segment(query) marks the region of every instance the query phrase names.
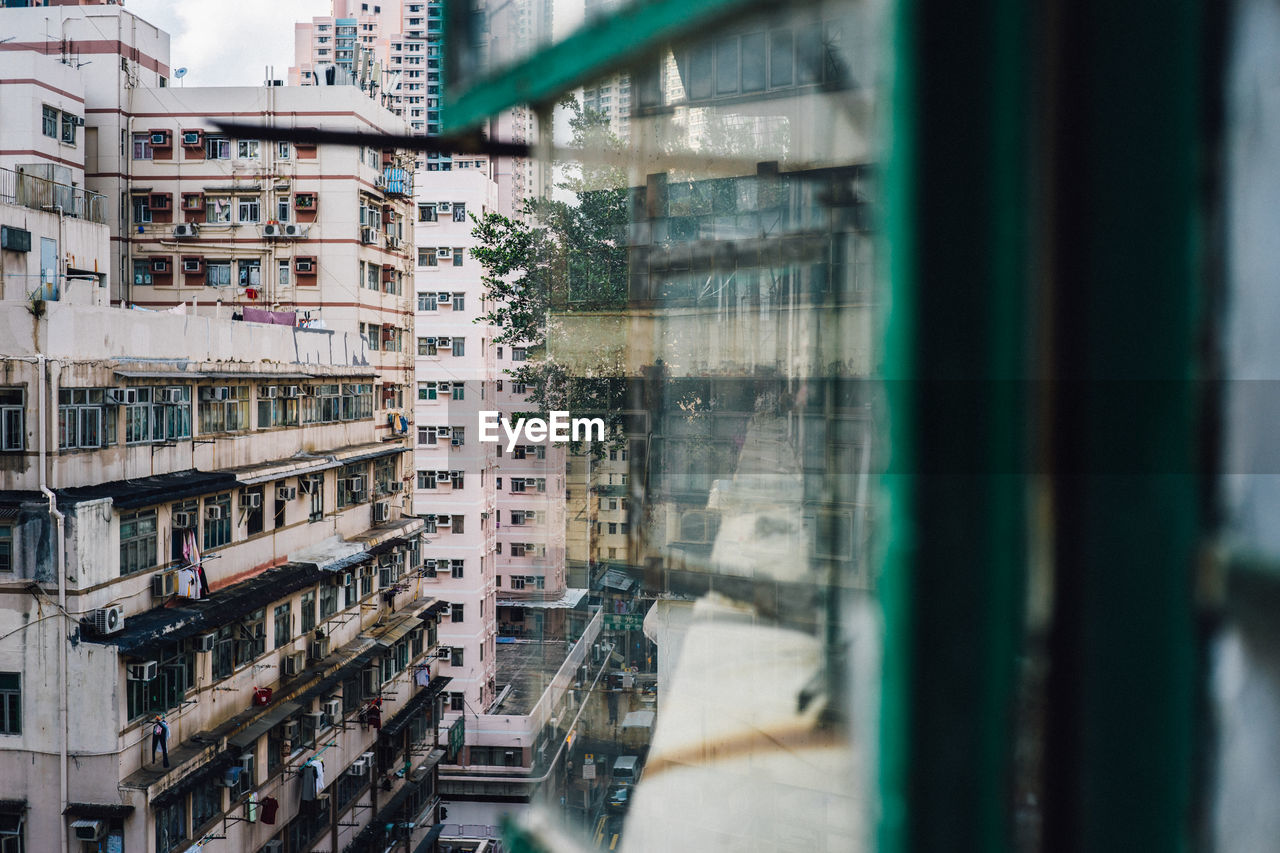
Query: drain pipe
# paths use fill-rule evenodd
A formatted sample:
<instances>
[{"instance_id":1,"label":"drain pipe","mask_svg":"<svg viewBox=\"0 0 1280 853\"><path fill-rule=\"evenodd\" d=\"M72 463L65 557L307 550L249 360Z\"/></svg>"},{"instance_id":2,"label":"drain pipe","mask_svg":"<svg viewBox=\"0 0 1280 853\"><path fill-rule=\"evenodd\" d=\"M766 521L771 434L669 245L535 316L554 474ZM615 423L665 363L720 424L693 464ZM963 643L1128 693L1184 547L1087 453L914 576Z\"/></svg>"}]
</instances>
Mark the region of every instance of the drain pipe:
<instances>
[{"instance_id":1,"label":"drain pipe","mask_svg":"<svg viewBox=\"0 0 1280 853\"><path fill-rule=\"evenodd\" d=\"M43 355L37 355L39 410L38 439L40 491L48 500L49 512L54 520L56 529L55 540L59 615L66 614L65 555L64 543L65 525L65 515L57 508L56 495L48 488L46 460L47 412L46 382L47 358ZM60 769L60 817L65 813L68 803L68 664L67 641L64 628L58 628L59 652L58 656L60 691L59 706L61 733L59 755ZM60 848L63 853L68 853L68 836L64 825L60 833ZM55 621L60 627L63 623L60 619Z\"/></svg>"}]
</instances>

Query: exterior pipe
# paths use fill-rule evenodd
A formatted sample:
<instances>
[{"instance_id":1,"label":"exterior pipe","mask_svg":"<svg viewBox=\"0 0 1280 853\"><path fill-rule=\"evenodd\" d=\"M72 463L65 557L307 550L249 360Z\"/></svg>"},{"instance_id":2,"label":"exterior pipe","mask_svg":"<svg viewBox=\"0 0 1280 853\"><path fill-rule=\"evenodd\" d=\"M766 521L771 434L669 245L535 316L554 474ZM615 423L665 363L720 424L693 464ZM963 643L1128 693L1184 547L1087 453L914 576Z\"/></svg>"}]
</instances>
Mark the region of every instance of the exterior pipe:
<instances>
[{"instance_id":1,"label":"exterior pipe","mask_svg":"<svg viewBox=\"0 0 1280 853\"><path fill-rule=\"evenodd\" d=\"M58 608L61 615L66 613L65 558L64 540L65 516L57 507L56 496L48 487L47 476L47 411L49 404L46 394L46 383L47 357L37 354L39 410L38 441L40 491L48 500L50 514L54 519L56 531L54 540L58 589ZM59 820L65 812L68 804L68 693L67 678L68 670L66 638L59 631L59 712L61 728L59 755L59 769L60 797ZM68 853L68 839L65 825L60 833L60 848L63 853Z\"/></svg>"}]
</instances>

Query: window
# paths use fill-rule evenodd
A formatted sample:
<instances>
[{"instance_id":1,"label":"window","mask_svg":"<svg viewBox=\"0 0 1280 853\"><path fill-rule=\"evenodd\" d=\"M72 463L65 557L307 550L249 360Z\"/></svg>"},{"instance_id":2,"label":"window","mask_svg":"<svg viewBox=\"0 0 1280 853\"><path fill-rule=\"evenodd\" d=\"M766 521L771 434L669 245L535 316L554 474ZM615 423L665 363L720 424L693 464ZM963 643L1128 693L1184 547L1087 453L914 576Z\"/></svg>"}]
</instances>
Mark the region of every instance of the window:
<instances>
[{"instance_id":1,"label":"window","mask_svg":"<svg viewBox=\"0 0 1280 853\"><path fill-rule=\"evenodd\" d=\"M59 389L59 449L82 449L103 447L106 443L107 415L115 410L104 406L103 389L65 389Z\"/></svg>"},{"instance_id":2,"label":"window","mask_svg":"<svg viewBox=\"0 0 1280 853\"><path fill-rule=\"evenodd\" d=\"M450 611L451 618L451 622L456 623L464 622L464 605L460 603L452 603Z\"/></svg>"},{"instance_id":3,"label":"window","mask_svg":"<svg viewBox=\"0 0 1280 853\"><path fill-rule=\"evenodd\" d=\"M339 609L339 596L340 586L330 583L326 583L321 587L319 597L319 618L323 620L333 616Z\"/></svg>"},{"instance_id":4,"label":"window","mask_svg":"<svg viewBox=\"0 0 1280 853\"><path fill-rule=\"evenodd\" d=\"M144 224L152 222L152 212L149 204L150 196L145 194L131 196L132 206L132 221L136 224Z\"/></svg>"},{"instance_id":5,"label":"window","mask_svg":"<svg viewBox=\"0 0 1280 853\"><path fill-rule=\"evenodd\" d=\"M48 106L43 106L42 111L42 132L44 136L56 139L58 136L58 115L59 111L55 108Z\"/></svg>"},{"instance_id":6,"label":"window","mask_svg":"<svg viewBox=\"0 0 1280 853\"><path fill-rule=\"evenodd\" d=\"M453 202L452 209L453 221L459 223L466 223L466 212L465 203L457 202Z\"/></svg>"},{"instance_id":7,"label":"window","mask_svg":"<svg viewBox=\"0 0 1280 853\"><path fill-rule=\"evenodd\" d=\"M436 293L419 293L417 296L417 311L433 311L437 310Z\"/></svg>"},{"instance_id":8,"label":"window","mask_svg":"<svg viewBox=\"0 0 1280 853\"><path fill-rule=\"evenodd\" d=\"M316 613L316 593L313 589L304 593L301 597L300 607L301 617L301 633L307 634L314 630L317 622Z\"/></svg>"},{"instance_id":9,"label":"window","mask_svg":"<svg viewBox=\"0 0 1280 853\"><path fill-rule=\"evenodd\" d=\"M237 207L237 218L240 223L256 223L260 221L260 198L256 196L251 196L247 197L239 197Z\"/></svg>"},{"instance_id":10,"label":"window","mask_svg":"<svg viewBox=\"0 0 1280 853\"><path fill-rule=\"evenodd\" d=\"M292 639L292 616L291 601L275 607L273 611L274 629L274 648L282 648L290 643Z\"/></svg>"},{"instance_id":11,"label":"window","mask_svg":"<svg viewBox=\"0 0 1280 853\"><path fill-rule=\"evenodd\" d=\"M417 354L420 356L434 356L438 354L436 342L435 338L418 337Z\"/></svg>"},{"instance_id":12,"label":"window","mask_svg":"<svg viewBox=\"0 0 1280 853\"><path fill-rule=\"evenodd\" d=\"M338 489L337 508L342 509L368 500L367 475L367 466L360 463L352 464L338 469Z\"/></svg>"},{"instance_id":13,"label":"window","mask_svg":"<svg viewBox=\"0 0 1280 853\"><path fill-rule=\"evenodd\" d=\"M525 361L527 357L527 349L524 347L512 347L511 354L511 359L514 361Z\"/></svg>"},{"instance_id":14,"label":"window","mask_svg":"<svg viewBox=\"0 0 1280 853\"><path fill-rule=\"evenodd\" d=\"M429 248L419 247L417 265L420 267L436 265L434 248ZM428 310L420 308L419 310Z\"/></svg>"},{"instance_id":15,"label":"window","mask_svg":"<svg viewBox=\"0 0 1280 853\"><path fill-rule=\"evenodd\" d=\"M157 564L157 514L155 509L121 514L119 523L120 535L120 575L124 576L148 569Z\"/></svg>"},{"instance_id":16,"label":"window","mask_svg":"<svg viewBox=\"0 0 1280 853\"><path fill-rule=\"evenodd\" d=\"M230 224L232 217L231 197L227 196L215 196L205 195L205 220L207 224Z\"/></svg>"},{"instance_id":17,"label":"window","mask_svg":"<svg viewBox=\"0 0 1280 853\"><path fill-rule=\"evenodd\" d=\"M452 254L453 267L463 267L465 249L461 247L454 247L451 254Z\"/></svg>"},{"instance_id":18,"label":"window","mask_svg":"<svg viewBox=\"0 0 1280 853\"><path fill-rule=\"evenodd\" d=\"M207 499L203 502L203 520L204 528L203 545L206 550L224 546L231 542L232 534L231 499L230 492Z\"/></svg>"},{"instance_id":19,"label":"window","mask_svg":"<svg viewBox=\"0 0 1280 853\"><path fill-rule=\"evenodd\" d=\"M464 569L465 561L462 559L455 559L451 561L450 569L452 578L457 579L462 579L464 576Z\"/></svg>"},{"instance_id":20,"label":"window","mask_svg":"<svg viewBox=\"0 0 1280 853\"><path fill-rule=\"evenodd\" d=\"M453 400L465 400L465 385L461 382L455 382L451 387L451 395Z\"/></svg>"},{"instance_id":21,"label":"window","mask_svg":"<svg viewBox=\"0 0 1280 853\"><path fill-rule=\"evenodd\" d=\"M225 136L207 135L205 139L206 158L212 160L231 159L231 140Z\"/></svg>"},{"instance_id":22,"label":"window","mask_svg":"<svg viewBox=\"0 0 1280 853\"><path fill-rule=\"evenodd\" d=\"M452 310L457 311L464 310L465 304L465 293L453 293L452 298ZM460 265L455 262L455 266Z\"/></svg>"},{"instance_id":23,"label":"window","mask_svg":"<svg viewBox=\"0 0 1280 853\"><path fill-rule=\"evenodd\" d=\"M461 337L454 337L452 340L452 355L455 357L459 357L465 355L465 339Z\"/></svg>"},{"instance_id":24,"label":"window","mask_svg":"<svg viewBox=\"0 0 1280 853\"><path fill-rule=\"evenodd\" d=\"M77 117L71 114L63 112L62 116L61 129L61 142L74 145L76 141L78 121Z\"/></svg>"},{"instance_id":25,"label":"window","mask_svg":"<svg viewBox=\"0 0 1280 853\"><path fill-rule=\"evenodd\" d=\"M259 141L255 140L237 140L237 148L236 157L239 159L257 159L259 156Z\"/></svg>"},{"instance_id":26,"label":"window","mask_svg":"<svg viewBox=\"0 0 1280 853\"><path fill-rule=\"evenodd\" d=\"M437 221L436 205L432 204L418 203L418 221L423 222L433 222Z\"/></svg>"},{"instance_id":27,"label":"window","mask_svg":"<svg viewBox=\"0 0 1280 853\"><path fill-rule=\"evenodd\" d=\"M453 647L451 650L450 665L457 667L463 666L464 656L464 650L460 647Z\"/></svg>"},{"instance_id":28,"label":"window","mask_svg":"<svg viewBox=\"0 0 1280 853\"><path fill-rule=\"evenodd\" d=\"M291 152L290 143L284 141L276 142L276 155L277 159L288 160L291 156Z\"/></svg>"},{"instance_id":29,"label":"window","mask_svg":"<svg viewBox=\"0 0 1280 853\"><path fill-rule=\"evenodd\" d=\"M222 786L211 782L197 787L192 793L191 805L193 830L198 831L202 828L221 812Z\"/></svg>"},{"instance_id":30,"label":"window","mask_svg":"<svg viewBox=\"0 0 1280 853\"><path fill-rule=\"evenodd\" d=\"M452 515L452 532L455 534L460 534L464 533L464 515Z\"/></svg>"},{"instance_id":31,"label":"window","mask_svg":"<svg viewBox=\"0 0 1280 853\"><path fill-rule=\"evenodd\" d=\"M198 409L200 431L204 434L239 431L249 429L249 387L244 385L237 386L201 386L200 391L200 399Z\"/></svg>"},{"instance_id":32,"label":"window","mask_svg":"<svg viewBox=\"0 0 1280 853\"><path fill-rule=\"evenodd\" d=\"M151 160L153 156L149 133L134 133L132 137L132 159L137 160Z\"/></svg>"},{"instance_id":33,"label":"window","mask_svg":"<svg viewBox=\"0 0 1280 853\"><path fill-rule=\"evenodd\" d=\"M21 674L14 672L0 672L0 734L21 734L22 709L21 696Z\"/></svg>"},{"instance_id":34,"label":"window","mask_svg":"<svg viewBox=\"0 0 1280 853\"><path fill-rule=\"evenodd\" d=\"M168 805L155 808L156 841L156 853L169 853L179 847L187 839L186 824L186 797L180 796Z\"/></svg>"},{"instance_id":35,"label":"window","mask_svg":"<svg viewBox=\"0 0 1280 853\"><path fill-rule=\"evenodd\" d=\"M260 486L254 488L249 488L242 492L240 510L246 526L246 535L253 536L263 532L265 515L264 500L264 488Z\"/></svg>"}]
</instances>

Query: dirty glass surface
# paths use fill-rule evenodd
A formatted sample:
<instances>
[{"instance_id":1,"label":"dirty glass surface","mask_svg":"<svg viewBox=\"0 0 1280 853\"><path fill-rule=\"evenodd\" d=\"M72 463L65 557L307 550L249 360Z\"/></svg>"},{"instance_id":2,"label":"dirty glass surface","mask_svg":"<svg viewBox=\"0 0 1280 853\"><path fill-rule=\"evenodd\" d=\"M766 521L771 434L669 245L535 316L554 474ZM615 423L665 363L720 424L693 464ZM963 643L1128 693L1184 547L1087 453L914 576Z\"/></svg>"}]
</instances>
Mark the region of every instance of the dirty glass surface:
<instances>
[{"instance_id":1,"label":"dirty glass surface","mask_svg":"<svg viewBox=\"0 0 1280 853\"><path fill-rule=\"evenodd\" d=\"M851 2L780 8L701 31L563 94L555 106L519 107L490 123L496 136L526 131L546 155L499 168L498 192L518 213L477 217L475 233L497 324L528 356L504 377L528 390L527 410L605 418L609 440L574 447L565 466L567 586L589 592L568 615L536 607L499 607L498 681L532 670L551 645L589 643L570 685L547 710L550 732L535 752L533 808L522 820L566 849L866 849L876 822L871 798L878 668L873 560L878 348L876 118L883 20L875 3ZM520 53L493 22L509 14L529 28L526 53L559 34L538 30L539 6L472 8L482 43L454 62L492 68ZM442 797L502 784L492 771L443 770ZM460 824L498 825L505 808L472 803L451 805Z\"/></svg>"}]
</instances>

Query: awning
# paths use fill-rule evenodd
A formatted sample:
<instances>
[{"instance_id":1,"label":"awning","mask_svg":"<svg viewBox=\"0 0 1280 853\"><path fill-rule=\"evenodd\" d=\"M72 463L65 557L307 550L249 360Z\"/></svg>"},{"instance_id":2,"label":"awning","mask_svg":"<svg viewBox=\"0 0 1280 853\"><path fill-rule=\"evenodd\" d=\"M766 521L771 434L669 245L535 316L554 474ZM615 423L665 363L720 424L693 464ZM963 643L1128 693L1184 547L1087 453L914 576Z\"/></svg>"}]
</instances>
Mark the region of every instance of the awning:
<instances>
[{"instance_id":1,"label":"awning","mask_svg":"<svg viewBox=\"0 0 1280 853\"><path fill-rule=\"evenodd\" d=\"M228 738L228 746L242 750L250 746L264 734L304 707L300 703L289 701L278 705L240 732Z\"/></svg>"},{"instance_id":2,"label":"awning","mask_svg":"<svg viewBox=\"0 0 1280 853\"><path fill-rule=\"evenodd\" d=\"M628 712L625 716L621 725L622 728L652 728L655 720L655 712L651 710L639 710Z\"/></svg>"},{"instance_id":3,"label":"awning","mask_svg":"<svg viewBox=\"0 0 1280 853\"><path fill-rule=\"evenodd\" d=\"M379 555L408 543L412 537L424 527L424 520L418 517L404 517L396 521L379 525L353 538L363 542L373 556Z\"/></svg>"},{"instance_id":4,"label":"awning","mask_svg":"<svg viewBox=\"0 0 1280 853\"><path fill-rule=\"evenodd\" d=\"M450 608L450 603L446 601L438 601L429 606L419 613L419 618L424 621L434 617Z\"/></svg>"},{"instance_id":5,"label":"awning","mask_svg":"<svg viewBox=\"0 0 1280 853\"><path fill-rule=\"evenodd\" d=\"M133 509L226 491L239 486L234 475L224 471L209 472L191 469L182 471L128 480L118 480L90 486L56 489L60 505L64 507L109 497L115 507L121 509Z\"/></svg>"},{"instance_id":6,"label":"awning","mask_svg":"<svg viewBox=\"0 0 1280 853\"><path fill-rule=\"evenodd\" d=\"M384 648L389 648L413 630L421 627L421 619L414 615L407 615L399 617L373 637L375 643Z\"/></svg>"},{"instance_id":7,"label":"awning","mask_svg":"<svg viewBox=\"0 0 1280 853\"><path fill-rule=\"evenodd\" d=\"M100 820L121 819L126 818L135 811L135 806L124 804L96 803L69 803L62 813L66 816L87 819Z\"/></svg>"},{"instance_id":8,"label":"awning","mask_svg":"<svg viewBox=\"0 0 1280 853\"><path fill-rule=\"evenodd\" d=\"M617 590L625 593L630 591L638 585L638 582L619 571L610 569L602 577L600 581L601 586Z\"/></svg>"},{"instance_id":9,"label":"awning","mask_svg":"<svg viewBox=\"0 0 1280 853\"><path fill-rule=\"evenodd\" d=\"M262 607L318 582L324 576L314 565L289 563L213 593L206 599L189 601L177 606L156 608L128 617L122 632L101 637L85 635L85 641L117 646L121 655L144 659L156 659L165 645L229 624Z\"/></svg>"},{"instance_id":10,"label":"awning","mask_svg":"<svg viewBox=\"0 0 1280 853\"><path fill-rule=\"evenodd\" d=\"M444 676L436 676L407 702L396 714L383 723L379 734L383 737L392 738L400 734L411 721L415 714L428 706L433 699L437 696L452 679Z\"/></svg>"},{"instance_id":11,"label":"awning","mask_svg":"<svg viewBox=\"0 0 1280 853\"><path fill-rule=\"evenodd\" d=\"M312 564L324 572L336 572L365 561L371 558L364 543L350 542L335 536L326 539L309 547L290 554L290 560L294 562Z\"/></svg>"},{"instance_id":12,"label":"awning","mask_svg":"<svg viewBox=\"0 0 1280 853\"><path fill-rule=\"evenodd\" d=\"M428 831L421 842L414 848L414 853L426 853L431 850L433 846L443 832L445 824L441 823L435 823Z\"/></svg>"},{"instance_id":13,"label":"awning","mask_svg":"<svg viewBox=\"0 0 1280 853\"><path fill-rule=\"evenodd\" d=\"M370 445L338 451L333 454L336 461L346 464L405 453L408 448L398 444L389 446L381 443L374 448Z\"/></svg>"},{"instance_id":14,"label":"awning","mask_svg":"<svg viewBox=\"0 0 1280 853\"><path fill-rule=\"evenodd\" d=\"M327 696L340 683L356 675L374 658L382 654L383 649L370 640L363 639L343 647L350 656L318 682L294 698L298 702L305 705L314 698Z\"/></svg>"},{"instance_id":15,"label":"awning","mask_svg":"<svg viewBox=\"0 0 1280 853\"><path fill-rule=\"evenodd\" d=\"M238 761L239 753L231 750L227 750L215 756L209 761L152 798L151 803L153 807L161 807L171 804L196 788L209 783L219 777L230 767Z\"/></svg>"},{"instance_id":16,"label":"awning","mask_svg":"<svg viewBox=\"0 0 1280 853\"><path fill-rule=\"evenodd\" d=\"M498 606L540 609L573 609L589 591L584 588L567 588L559 598L546 600L517 598L511 599L502 599L497 601Z\"/></svg>"}]
</instances>

